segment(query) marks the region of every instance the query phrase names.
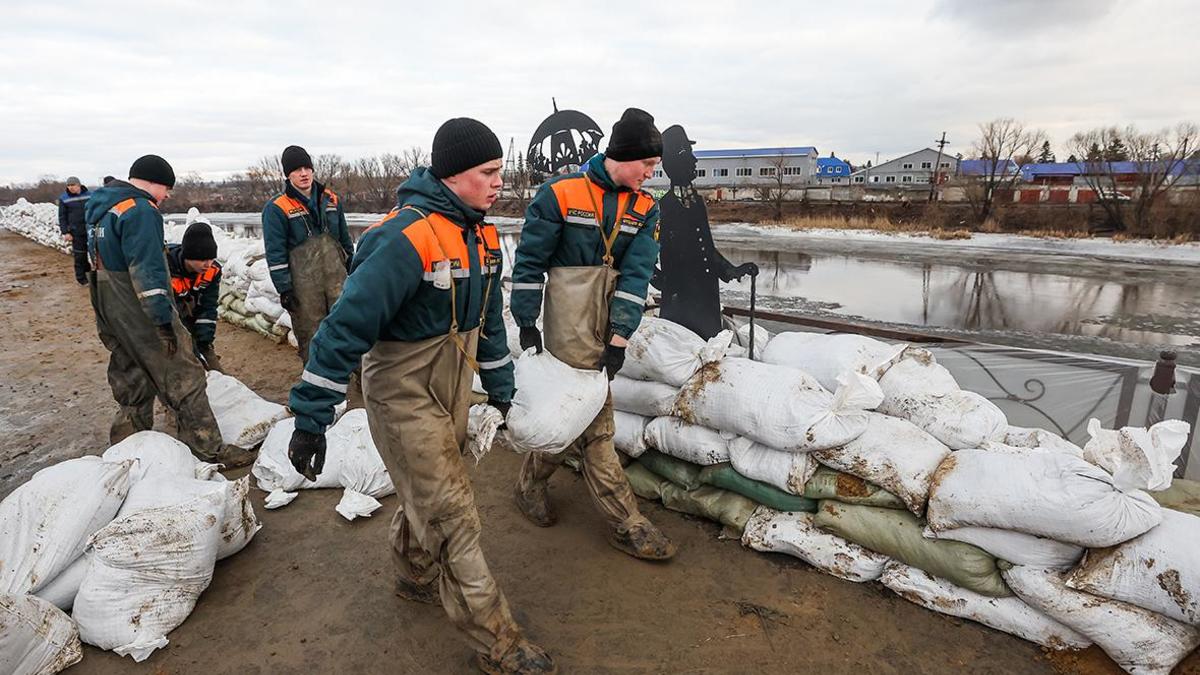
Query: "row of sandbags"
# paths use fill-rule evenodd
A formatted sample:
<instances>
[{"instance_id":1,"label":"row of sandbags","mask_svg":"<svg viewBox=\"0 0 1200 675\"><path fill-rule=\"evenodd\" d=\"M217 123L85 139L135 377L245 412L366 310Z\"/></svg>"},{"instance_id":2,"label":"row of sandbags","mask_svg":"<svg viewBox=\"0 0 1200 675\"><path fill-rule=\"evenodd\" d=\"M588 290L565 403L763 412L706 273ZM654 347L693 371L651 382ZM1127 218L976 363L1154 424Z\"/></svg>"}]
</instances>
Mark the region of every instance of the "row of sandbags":
<instances>
[{"instance_id":1,"label":"row of sandbags","mask_svg":"<svg viewBox=\"0 0 1200 675\"><path fill-rule=\"evenodd\" d=\"M0 206L0 226L45 246L67 253L71 252L71 245L65 242L58 226L58 205L51 203L31 203L20 197L14 205Z\"/></svg>"},{"instance_id":2,"label":"row of sandbags","mask_svg":"<svg viewBox=\"0 0 1200 675\"><path fill-rule=\"evenodd\" d=\"M6 673L53 673L80 660L79 640L141 661L168 642L166 635L185 620L212 579L216 561L234 554L246 546L261 527L248 497L249 478L229 482L217 472L218 466L196 461L185 444L165 434L144 430L108 448L100 457L88 456L45 467L0 503L0 612L28 630L0 631L0 664Z\"/></svg>"}]
</instances>

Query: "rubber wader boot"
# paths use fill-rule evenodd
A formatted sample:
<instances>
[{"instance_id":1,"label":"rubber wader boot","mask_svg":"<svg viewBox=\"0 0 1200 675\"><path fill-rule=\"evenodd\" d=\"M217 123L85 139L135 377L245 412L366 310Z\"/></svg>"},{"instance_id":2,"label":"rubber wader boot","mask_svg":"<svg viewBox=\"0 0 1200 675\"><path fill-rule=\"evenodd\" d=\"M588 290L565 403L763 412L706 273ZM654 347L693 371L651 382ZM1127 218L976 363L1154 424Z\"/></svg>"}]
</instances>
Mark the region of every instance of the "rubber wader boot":
<instances>
[{"instance_id":1,"label":"rubber wader boot","mask_svg":"<svg viewBox=\"0 0 1200 675\"><path fill-rule=\"evenodd\" d=\"M479 669L484 673L491 675L511 675L515 674L526 675L542 674L551 675L559 671L550 656L540 647L522 638L514 643L512 647L499 658L495 659L483 653L478 653L476 659Z\"/></svg>"},{"instance_id":2,"label":"rubber wader boot","mask_svg":"<svg viewBox=\"0 0 1200 675\"><path fill-rule=\"evenodd\" d=\"M516 504L521 513L531 522L539 527L549 527L555 524L557 520L549 501L548 488L547 482L543 480L523 487L521 481L515 486L514 495Z\"/></svg>"},{"instance_id":3,"label":"rubber wader boot","mask_svg":"<svg viewBox=\"0 0 1200 675\"><path fill-rule=\"evenodd\" d=\"M618 527L609 537L609 543L619 550L633 557L645 560L668 560L676 554L676 547L658 528L648 521L642 521L628 528Z\"/></svg>"}]
</instances>

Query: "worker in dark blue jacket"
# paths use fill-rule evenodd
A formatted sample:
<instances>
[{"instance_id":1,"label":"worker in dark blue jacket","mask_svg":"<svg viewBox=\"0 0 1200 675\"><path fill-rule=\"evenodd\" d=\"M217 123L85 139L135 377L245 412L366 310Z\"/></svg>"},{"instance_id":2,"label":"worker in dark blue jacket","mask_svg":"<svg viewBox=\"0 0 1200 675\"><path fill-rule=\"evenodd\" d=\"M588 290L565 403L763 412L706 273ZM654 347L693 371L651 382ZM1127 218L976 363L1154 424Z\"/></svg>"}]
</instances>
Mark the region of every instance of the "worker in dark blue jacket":
<instances>
[{"instance_id":1,"label":"worker in dark blue jacket","mask_svg":"<svg viewBox=\"0 0 1200 675\"><path fill-rule=\"evenodd\" d=\"M77 177L72 176L67 179L65 192L58 198L58 223L61 233L66 241L71 244L74 261L75 278L80 285L88 285L87 274L90 270L87 252L88 245L85 221L85 208L91 194Z\"/></svg>"}]
</instances>

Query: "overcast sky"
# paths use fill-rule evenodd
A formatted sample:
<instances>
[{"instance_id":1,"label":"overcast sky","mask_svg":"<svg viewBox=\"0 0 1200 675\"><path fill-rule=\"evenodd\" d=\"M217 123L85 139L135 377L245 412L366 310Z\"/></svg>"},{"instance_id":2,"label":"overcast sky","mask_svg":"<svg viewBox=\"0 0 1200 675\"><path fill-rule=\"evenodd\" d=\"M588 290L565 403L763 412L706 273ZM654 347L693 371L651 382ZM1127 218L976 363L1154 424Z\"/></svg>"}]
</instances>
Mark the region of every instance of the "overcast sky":
<instances>
[{"instance_id":1,"label":"overcast sky","mask_svg":"<svg viewBox=\"0 0 1200 675\"><path fill-rule=\"evenodd\" d=\"M0 46L0 183L75 174L92 183L108 172L122 177L133 159L150 151L165 156L180 175L194 171L211 178L224 177L292 143L348 158L429 145L437 125L453 115L479 118L522 150L557 96L559 107L583 110L607 132L624 107L639 106L655 114L660 128L683 123L699 149L807 144L859 163L927 147L946 130L950 152L969 152L979 122L1007 115L1047 130L1059 153L1072 132L1100 125L1134 123L1149 129L1200 117L1199 1L1183 0L911 0L904 2L638 2L629 4L586 2L445 2L421 3L202 1L13 2L2 9L5 27Z\"/></svg>"}]
</instances>

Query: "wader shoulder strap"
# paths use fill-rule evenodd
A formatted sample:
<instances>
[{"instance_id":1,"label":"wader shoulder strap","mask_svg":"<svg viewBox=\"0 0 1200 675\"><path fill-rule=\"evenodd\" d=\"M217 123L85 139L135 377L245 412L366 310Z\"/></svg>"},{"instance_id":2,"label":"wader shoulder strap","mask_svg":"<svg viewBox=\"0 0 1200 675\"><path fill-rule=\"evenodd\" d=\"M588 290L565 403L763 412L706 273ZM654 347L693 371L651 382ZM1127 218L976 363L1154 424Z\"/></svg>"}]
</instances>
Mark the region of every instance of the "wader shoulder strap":
<instances>
[{"instance_id":1,"label":"wader shoulder strap","mask_svg":"<svg viewBox=\"0 0 1200 675\"><path fill-rule=\"evenodd\" d=\"M458 330L459 324L457 319L456 298L456 283L451 277L450 290L450 309L451 323L448 336L466 360L470 368L475 372L479 373L479 366L477 361L467 350L461 335ZM429 217L422 211L415 207L407 205L400 210L411 210L419 214L422 220L429 222ZM449 260L438 236L437 228L430 221L430 226L434 233L435 239L437 239L442 250L443 259Z\"/></svg>"},{"instance_id":2,"label":"wader shoulder strap","mask_svg":"<svg viewBox=\"0 0 1200 675\"><path fill-rule=\"evenodd\" d=\"M603 260L605 265L611 268L614 262L612 254L613 246L620 231L620 224L632 199L627 200L624 204L620 205L610 233L605 234L603 223L603 214L601 209L597 204L592 187L593 180L584 173L585 187L592 204L594 213L604 246L604 255ZM620 204L620 193L617 193L618 204Z\"/></svg>"}]
</instances>

